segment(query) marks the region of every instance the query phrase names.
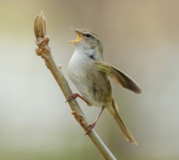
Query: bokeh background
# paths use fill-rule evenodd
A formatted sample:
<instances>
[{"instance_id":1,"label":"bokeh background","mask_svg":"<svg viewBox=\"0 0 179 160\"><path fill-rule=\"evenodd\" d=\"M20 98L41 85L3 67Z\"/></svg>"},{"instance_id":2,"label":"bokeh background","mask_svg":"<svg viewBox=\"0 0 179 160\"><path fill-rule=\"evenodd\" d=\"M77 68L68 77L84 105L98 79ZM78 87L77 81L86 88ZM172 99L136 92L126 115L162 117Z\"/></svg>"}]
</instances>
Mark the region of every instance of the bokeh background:
<instances>
[{"instance_id":1,"label":"bokeh background","mask_svg":"<svg viewBox=\"0 0 179 160\"><path fill-rule=\"evenodd\" d=\"M44 1L40 0L23 1L19 0L0 0L0 117L0 160L70 160L102 160L103 158L88 137L84 136L84 132L71 114L71 111L62 93L53 77L44 64L43 60L35 54L34 49L36 48L33 30L33 25L34 17L42 9L47 20L47 33L51 38L50 44L55 62L62 65L62 69L74 93L78 91L67 76L67 67L75 47L71 44L66 44L66 41L73 40L77 36L67 27L83 28L90 29L99 35L103 41L104 49L104 57L106 61L121 69L135 79L143 89L143 94L138 95L118 87L113 82L113 93L119 108L120 113L128 127L139 144L137 147L125 141L113 119L105 111L95 127L96 131L117 159L130 160L179 160L179 75L178 71L179 65L179 1L175 0L152 0L148 1L138 0L130 0L126 1L122 0L85 0L48 0ZM89 122L94 120L99 112L101 108L87 107L85 103L78 99L78 101Z\"/></svg>"}]
</instances>

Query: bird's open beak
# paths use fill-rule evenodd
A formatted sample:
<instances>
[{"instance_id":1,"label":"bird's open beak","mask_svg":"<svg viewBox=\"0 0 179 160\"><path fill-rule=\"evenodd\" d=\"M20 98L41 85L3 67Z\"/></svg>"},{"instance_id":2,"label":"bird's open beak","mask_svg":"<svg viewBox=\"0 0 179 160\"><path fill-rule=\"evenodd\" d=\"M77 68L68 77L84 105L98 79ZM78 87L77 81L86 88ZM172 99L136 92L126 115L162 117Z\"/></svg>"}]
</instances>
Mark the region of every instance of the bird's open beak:
<instances>
[{"instance_id":1,"label":"bird's open beak","mask_svg":"<svg viewBox=\"0 0 179 160\"><path fill-rule=\"evenodd\" d=\"M77 43L81 41L82 40L82 36L78 30L72 27L69 27L69 29L73 30L73 32L74 30L77 35L77 39L72 41L68 41L67 43Z\"/></svg>"}]
</instances>

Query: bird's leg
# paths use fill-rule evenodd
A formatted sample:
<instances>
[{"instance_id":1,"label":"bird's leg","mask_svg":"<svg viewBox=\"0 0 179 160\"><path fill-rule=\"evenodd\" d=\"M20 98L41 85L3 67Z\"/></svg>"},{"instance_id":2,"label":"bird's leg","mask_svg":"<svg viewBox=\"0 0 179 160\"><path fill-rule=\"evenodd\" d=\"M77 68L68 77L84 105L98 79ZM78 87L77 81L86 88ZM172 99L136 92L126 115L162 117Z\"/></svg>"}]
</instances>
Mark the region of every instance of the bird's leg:
<instances>
[{"instance_id":1,"label":"bird's leg","mask_svg":"<svg viewBox=\"0 0 179 160\"><path fill-rule=\"evenodd\" d=\"M102 109L97 117L94 122L93 122L89 125L84 128L89 128L85 134L86 135L88 135L94 127L96 124L102 113L104 109L104 107L102 107Z\"/></svg>"},{"instance_id":2,"label":"bird's leg","mask_svg":"<svg viewBox=\"0 0 179 160\"><path fill-rule=\"evenodd\" d=\"M87 103L88 106L89 102L84 99L84 98L77 93L74 94L72 94L67 97L66 102L76 98L78 97L82 99L83 101Z\"/></svg>"}]
</instances>

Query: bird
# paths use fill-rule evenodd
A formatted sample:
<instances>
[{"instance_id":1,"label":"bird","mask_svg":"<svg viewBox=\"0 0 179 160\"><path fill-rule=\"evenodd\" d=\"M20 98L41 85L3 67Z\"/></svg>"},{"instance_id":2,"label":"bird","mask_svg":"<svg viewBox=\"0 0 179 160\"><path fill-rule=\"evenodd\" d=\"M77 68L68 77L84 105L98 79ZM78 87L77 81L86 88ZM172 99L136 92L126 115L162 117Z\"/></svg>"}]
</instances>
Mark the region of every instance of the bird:
<instances>
[{"instance_id":1,"label":"bird","mask_svg":"<svg viewBox=\"0 0 179 160\"><path fill-rule=\"evenodd\" d=\"M69 62L68 67L68 75L71 80L81 94L76 93L72 94L67 97L67 102L78 97L87 103L88 107L89 106L101 107L101 110L95 121L86 127L87 130L86 135L89 134L96 124L102 113L104 109L111 115L117 123L125 139L133 144L137 145L136 141L124 123L120 115L119 114L118 107L112 95L112 88L109 80L109 76L118 85L123 88L130 90L138 94L142 92L142 90L138 84L131 78L126 74L117 68L108 63L104 61L103 54L103 45L101 39L93 32L87 29L76 29L70 26L70 29L74 31L77 35L76 40L71 41L67 42L75 45L75 50Z\"/></svg>"}]
</instances>

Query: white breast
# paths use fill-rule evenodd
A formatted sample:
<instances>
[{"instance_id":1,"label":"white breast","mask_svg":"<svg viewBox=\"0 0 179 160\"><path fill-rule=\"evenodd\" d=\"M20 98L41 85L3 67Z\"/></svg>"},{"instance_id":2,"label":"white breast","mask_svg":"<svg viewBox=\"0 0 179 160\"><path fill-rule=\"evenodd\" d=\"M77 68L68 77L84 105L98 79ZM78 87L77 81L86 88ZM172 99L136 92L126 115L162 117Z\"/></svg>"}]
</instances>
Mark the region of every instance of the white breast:
<instances>
[{"instance_id":1,"label":"white breast","mask_svg":"<svg viewBox=\"0 0 179 160\"><path fill-rule=\"evenodd\" d=\"M97 71L94 65L95 61L95 60L89 57L91 50L83 51L75 50L75 51L69 63L68 68L68 74L70 78L77 88L81 94L87 101L95 106L101 107L105 105L105 106L109 104L110 102L112 98L111 95L111 87L109 83L108 85L106 80L108 80L104 76L103 74L99 73L98 69ZM109 99L111 99L110 100L106 100Z\"/></svg>"},{"instance_id":2,"label":"white breast","mask_svg":"<svg viewBox=\"0 0 179 160\"><path fill-rule=\"evenodd\" d=\"M94 61L92 60L84 54L82 54L77 51L75 51L69 63L68 68L68 74L73 83L74 83L79 91L83 94L87 94L86 92L86 88L85 79L88 78L87 72L91 69L93 69Z\"/></svg>"}]
</instances>

